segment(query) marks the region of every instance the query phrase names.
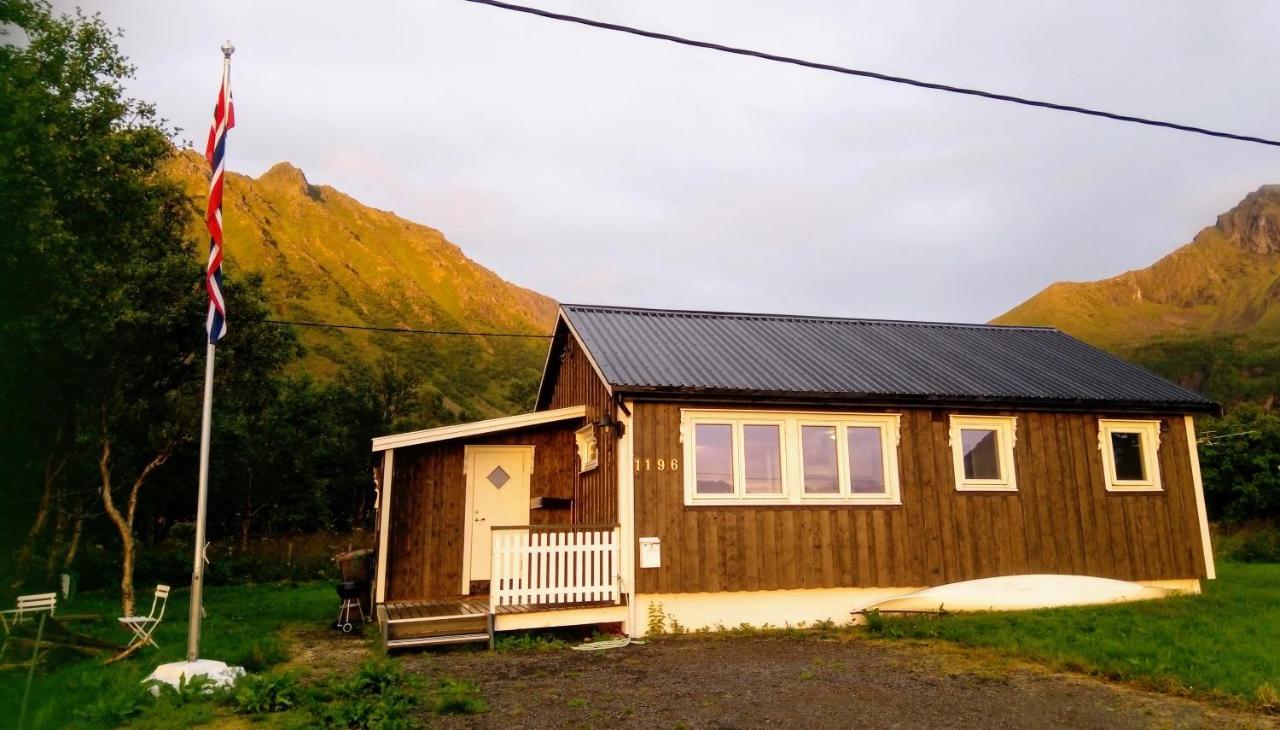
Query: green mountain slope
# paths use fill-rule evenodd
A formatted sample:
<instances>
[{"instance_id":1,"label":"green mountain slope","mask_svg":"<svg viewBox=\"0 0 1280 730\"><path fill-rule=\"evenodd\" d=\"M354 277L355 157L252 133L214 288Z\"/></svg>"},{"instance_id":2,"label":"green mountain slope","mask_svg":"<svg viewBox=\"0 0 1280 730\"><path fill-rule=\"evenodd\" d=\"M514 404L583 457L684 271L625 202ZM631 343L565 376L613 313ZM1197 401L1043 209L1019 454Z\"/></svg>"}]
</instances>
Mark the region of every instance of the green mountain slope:
<instances>
[{"instance_id":1,"label":"green mountain slope","mask_svg":"<svg viewBox=\"0 0 1280 730\"><path fill-rule=\"evenodd\" d=\"M1132 271L1099 282L1058 282L995 319L994 323L1052 325L1086 341L1115 352L1230 404L1244 399L1272 403L1280 391L1280 186L1265 186L1251 194L1184 245L1146 269Z\"/></svg>"},{"instance_id":2,"label":"green mountain slope","mask_svg":"<svg viewBox=\"0 0 1280 730\"><path fill-rule=\"evenodd\" d=\"M283 319L422 329L538 333L549 333L555 317L556 302L535 292L515 286L471 260L438 231L364 205L329 186L311 185L300 169L281 162L257 179L233 173L227 175L224 208L227 276L246 271L262 274L274 315ZM299 328L298 333L308 353L299 366L319 377L330 377L342 366L370 363L387 354L415 370L442 394L451 410L478 417L497 415L521 406L536 383L545 355L545 342L538 340L402 335L331 329ZM208 183L208 169L200 154L186 150L174 157L169 172L203 205ZM236 304L230 302L229 324L234 334ZM203 221L193 221L193 231L203 239Z\"/></svg>"}]
</instances>

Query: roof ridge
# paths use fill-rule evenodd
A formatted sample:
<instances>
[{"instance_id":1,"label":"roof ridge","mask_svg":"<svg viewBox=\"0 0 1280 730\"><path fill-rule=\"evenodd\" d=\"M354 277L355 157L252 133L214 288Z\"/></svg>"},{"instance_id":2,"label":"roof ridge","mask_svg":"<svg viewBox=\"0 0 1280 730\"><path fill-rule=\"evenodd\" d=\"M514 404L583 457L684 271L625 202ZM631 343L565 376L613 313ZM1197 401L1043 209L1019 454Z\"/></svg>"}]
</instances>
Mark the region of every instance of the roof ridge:
<instances>
[{"instance_id":1,"label":"roof ridge","mask_svg":"<svg viewBox=\"0 0 1280 730\"><path fill-rule=\"evenodd\" d=\"M585 310L615 313L639 313L706 318L727 318L865 324L905 325L927 327L1004 330L1019 330L1061 332L1058 328L1046 326L951 322L878 318L843 317L826 315L806 315L778 313L677 309L608 305L561 303L560 308L570 310Z\"/></svg>"}]
</instances>

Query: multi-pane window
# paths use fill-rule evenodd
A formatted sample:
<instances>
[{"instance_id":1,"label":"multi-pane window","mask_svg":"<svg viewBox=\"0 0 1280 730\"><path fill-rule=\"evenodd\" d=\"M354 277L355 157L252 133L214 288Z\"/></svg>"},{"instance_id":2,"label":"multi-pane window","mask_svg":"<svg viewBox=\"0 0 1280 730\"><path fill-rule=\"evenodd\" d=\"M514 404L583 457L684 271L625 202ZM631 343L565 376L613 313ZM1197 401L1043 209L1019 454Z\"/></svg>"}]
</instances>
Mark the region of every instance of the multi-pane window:
<instances>
[{"instance_id":1,"label":"multi-pane window","mask_svg":"<svg viewBox=\"0 0 1280 730\"><path fill-rule=\"evenodd\" d=\"M1146 420L1099 419L1099 447L1101 452L1107 491L1161 491L1158 457L1160 421Z\"/></svg>"},{"instance_id":2,"label":"multi-pane window","mask_svg":"<svg viewBox=\"0 0 1280 730\"><path fill-rule=\"evenodd\" d=\"M950 421L950 438L957 491L1017 491L1013 452L1016 442L1016 417L1009 417L952 415Z\"/></svg>"},{"instance_id":3,"label":"multi-pane window","mask_svg":"<svg viewBox=\"0 0 1280 730\"><path fill-rule=\"evenodd\" d=\"M845 414L715 411L687 410L682 413L686 466L686 504L789 504L815 502L898 504L897 460L898 418L897 414Z\"/></svg>"}]
</instances>

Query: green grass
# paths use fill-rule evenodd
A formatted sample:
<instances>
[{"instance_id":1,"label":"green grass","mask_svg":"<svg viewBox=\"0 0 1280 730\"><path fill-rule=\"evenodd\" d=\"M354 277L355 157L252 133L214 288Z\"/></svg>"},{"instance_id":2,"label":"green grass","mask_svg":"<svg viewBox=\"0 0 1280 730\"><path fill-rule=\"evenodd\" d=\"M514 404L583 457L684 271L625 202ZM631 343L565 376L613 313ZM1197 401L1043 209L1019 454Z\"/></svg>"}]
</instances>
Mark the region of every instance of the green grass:
<instances>
[{"instance_id":1,"label":"green grass","mask_svg":"<svg viewBox=\"0 0 1280 730\"><path fill-rule=\"evenodd\" d=\"M249 674L230 689L210 694L198 681L175 690L164 686L158 699L151 696L141 680L158 664L185 659L188 594L175 592L155 638L160 645L112 665L76 655L56 655L36 677L25 728L103 728L120 726L181 729L241 715L263 728L397 728L414 726L415 714L476 714L489 709L475 684L441 675L422 676L406 672L400 662L384 656L374 632L364 659L347 671L315 671L309 668L271 669L290 658L290 646L284 634L290 627L325 628L336 614L337 599L329 582L294 585L269 584L208 588L201 655L245 667ZM128 637L115 626L120 606L110 595L88 594L70 605L60 606L60 614L97 613L102 619L80 630L123 642ZM23 671L0 672L0 728L16 724L27 673Z\"/></svg>"},{"instance_id":2,"label":"green grass","mask_svg":"<svg viewBox=\"0 0 1280 730\"><path fill-rule=\"evenodd\" d=\"M145 715L147 727L182 726L212 718L215 708L208 703L181 697L167 697L158 703L140 692L142 679L158 664L185 659L188 603L187 592L173 592L164 619L154 636L160 649L147 648L135 655L110 666L77 655L52 657L45 671L36 673L28 711L27 728L108 727ZM289 650L280 632L291 625L323 625L335 611L336 600L331 583L230 586L207 588L201 655L259 672L287 659ZM129 636L115 624L121 608L113 594L84 594L73 603L59 607L62 614L95 613L103 618L92 624L73 624L74 628L125 644ZM0 717L16 723L26 679L26 670L11 670L0 674ZM144 589L139 596L139 610L149 609L151 597ZM5 661L15 660L16 649L11 647Z\"/></svg>"},{"instance_id":3,"label":"green grass","mask_svg":"<svg viewBox=\"0 0 1280 730\"><path fill-rule=\"evenodd\" d=\"M1162 691L1225 700L1265 710L1280 710L1276 692L1280 687L1280 564L1223 563L1218 566L1218 580L1204 582L1204 594L1114 606L1060 609L1024 612L954 615L941 618L886 618L873 622L871 633L888 638L940 639L965 645L989 648L1062 668L1130 682Z\"/></svg>"}]
</instances>

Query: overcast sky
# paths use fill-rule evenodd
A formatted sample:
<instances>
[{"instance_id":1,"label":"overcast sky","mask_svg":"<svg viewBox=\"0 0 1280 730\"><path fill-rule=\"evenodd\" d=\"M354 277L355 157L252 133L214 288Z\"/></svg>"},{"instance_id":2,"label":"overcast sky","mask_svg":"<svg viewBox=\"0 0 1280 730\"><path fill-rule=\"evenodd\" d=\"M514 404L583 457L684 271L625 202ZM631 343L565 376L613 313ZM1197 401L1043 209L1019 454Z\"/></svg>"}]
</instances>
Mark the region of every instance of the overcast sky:
<instances>
[{"instance_id":1,"label":"overcast sky","mask_svg":"<svg viewBox=\"0 0 1280 730\"><path fill-rule=\"evenodd\" d=\"M965 321L987 321L1055 280L1091 280L1149 265L1263 183L1280 182L1280 150L950 95L797 68L564 24L455 0L388 2L165 2L86 0L80 4L126 30L121 46L139 68L132 90L202 145L220 71L220 41L234 41L233 80L238 125L229 138L229 168L256 176L283 159L302 167L312 184L330 184L367 204L440 229L470 256L516 283L571 302ZM780 54L1270 137L1280 137L1280 3L1162 1L778 2L639 0L529 0L540 7Z\"/></svg>"}]
</instances>

